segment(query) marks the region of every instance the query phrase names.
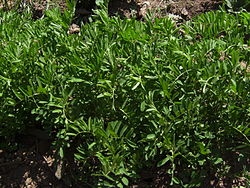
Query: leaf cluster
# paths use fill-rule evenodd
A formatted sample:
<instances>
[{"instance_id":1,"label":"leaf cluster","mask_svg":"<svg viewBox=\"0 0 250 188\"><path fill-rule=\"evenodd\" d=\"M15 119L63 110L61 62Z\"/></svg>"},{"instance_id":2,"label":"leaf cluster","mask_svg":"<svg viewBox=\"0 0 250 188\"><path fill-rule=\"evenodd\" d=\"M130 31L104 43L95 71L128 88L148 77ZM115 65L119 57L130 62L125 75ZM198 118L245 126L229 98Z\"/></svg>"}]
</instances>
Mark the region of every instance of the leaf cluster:
<instances>
[{"instance_id":1,"label":"leaf cluster","mask_svg":"<svg viewBox=\"0 0 250 188\"><path fill-rule=\"evenodd\" d=\"M157 18L140 22L133 19L122 20L116 17L110 18L104 10L97 10L92 23L81 26L81 32L77 35L67 35L67 26L72 15L68 13L62 14L56 10L49 10L43 19L32 21L30 15L23 15L13 12L0 12L0 114L1 138L5 138L5 144L11 144L10 137L23 132L29 127L39 126L51 133L56 133L55 143L60 157L66 160L70 153L79 164L78 173L74 178L86 185L118 187L126 187L138 178L141 170L148 167L167 167L166 174L170 180L169 184L190 187L199 187L210 172L216 174L225 173L227 162L226 153L241 154L236 158L241 161L249 154L250 136L250 89L249 60L250 54L249 41L245 39L250 30L249 13L244 12L234 15L221 11L207 13L177 27L175 22L168 18Z\"/></svg>"}]
</instances>

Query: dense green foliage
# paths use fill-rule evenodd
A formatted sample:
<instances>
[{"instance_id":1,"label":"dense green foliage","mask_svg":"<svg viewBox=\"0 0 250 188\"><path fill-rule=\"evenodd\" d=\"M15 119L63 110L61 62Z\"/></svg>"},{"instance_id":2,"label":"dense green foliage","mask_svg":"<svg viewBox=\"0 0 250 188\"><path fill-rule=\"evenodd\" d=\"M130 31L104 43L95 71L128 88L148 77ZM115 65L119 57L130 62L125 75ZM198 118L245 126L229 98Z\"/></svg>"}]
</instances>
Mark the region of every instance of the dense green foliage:
<instances>
[{"instance_id":1,"label":"dense green foliage","mask_svg":"<svg viewBox=\"0 0 250 188\"><path fill-rule=\"evenodd\" d=\"M249 157L250 139L250 77L249 68L240 65L248 66L250 61L250 41L245 39L250 30L250 13L242 12L234 15L221 11L207 13L177 27L175 22L167 18L148 20L141 22L132 19L122 20L115 17L109 18L104 10L98 10L91 23L82 26L80 34L74 35L66 34L72 15L69 10L62 15L59 10L49 10L43 19L34 21L29 14L20 14L12 12L0 12L0 135L5 141L1 143L2 148L12 144L11 139L14 135L24 132L28 127L36 125L56 135L55 145L61 157L66 159L70 147L78 163L80 173L75 174L74 179L83 185L123 187L137 179L139 170L152 166L166 166L171 185L179 185L183 187L200 187L209 172L224 175L230 169L225 155L236 153L238 162Z\"/></svg>"}]
</instances>

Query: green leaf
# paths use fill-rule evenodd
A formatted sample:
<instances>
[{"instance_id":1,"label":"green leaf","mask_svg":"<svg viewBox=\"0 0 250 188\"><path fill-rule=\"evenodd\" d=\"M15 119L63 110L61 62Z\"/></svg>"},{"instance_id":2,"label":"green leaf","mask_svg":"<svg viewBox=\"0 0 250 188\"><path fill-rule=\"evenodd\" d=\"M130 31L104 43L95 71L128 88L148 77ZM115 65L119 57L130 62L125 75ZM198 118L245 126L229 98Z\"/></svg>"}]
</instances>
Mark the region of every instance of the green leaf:
<instances>
[{"instance_id":1,"label":"green leaf","mask_svg":"<svg viewBox=\"0 0 250 188\"><path fill-rule=\"evenodd\" d=\"M201 159L203 160L199 160L198 162L200 166L203 166L206 161L206 159Z\"/></svg>"},{"instance_id":2,"label":"green leaf","mask_svg":"<svg viewBox=\"0 0 250 188\"><path fill-rule=\"evenodd\" d=\"M171 156L168 155L168 156L157 163L157 167L160 167L167 163L170 159L171 161Z\"/></svg>"},{"instance_id":3,"label":"green leaf","mask_svg":"<svg viewBox=\"0 0 250 188\"><path fill-rule=\"evenodd\" d=\"M42 93L46 94L47 92L48 91L44 88L40 86L37 88L37 93Z\"/></svg>"},{"instance_id":4,"label":"green leaf","mask_svg":"<svg viewBox=\"0 0 250 188\"><path fill-rule=\"evenodd\" d=\"M172 177L172 181L176 184L178 184L176 185L180 184L180 180L176 177Z\"/></svg>"},{"instance_id":5,"label":"green leaf","mask_svg":"<svg viewBox=\"0 0 250 188\"><path fill-rule=\"evenodd\" d=\"M215 162L214 160L214 164L217 164L215 165L222 163L223 161L223 159L221 158L217 158Z\"/></svg>"},{"instance_id":6,"label":"green leaf","mask_svg":"<svg viewBox=\"0 0 250 188\"><path fill-rule=\"evenodd\" d=\"M20 100L24 100L24 96L19 92L14 90L12 90L16 97Z\"/></svg>"},{"instance_id":7,"label":"green leaf","mask_svg":"<svg viewBox=\"0 0 250 188\"><path fill-rule=\"evenodd\" d=\"M145 110L146 103L147 102L143 101L140 106L140 110L143 111Z\"/></svg>"},{"instance_id":8,"label":"green leaf","mask_svg":"<svg viewBox=\"0 0 250 188\"><path fill-rule=\"evenodd\" d=\"M128 186L129 182L127 178L125 177L123 177L122 180L123 184L127 186Z\"/></svg>"},{"instance_id":9,"label":"green leaf","mask_svg":"<svg viewBox=\"0 0 250 188\"><path fill-rule=\"evenodd\" d=\"M62 109L56 109L51 112L53 113L62 113Z\"/></svg>"},{"instance_id":10,"label":"green leaf","mask_svg":"<svg viewBox=\"0 0 250 188\"><path fill-rule=\"evenodd\" d=\"M247 128L244 132L245 136L246 134L247 136L250 131L250 128Z\"/></svg>"},{"instance_id":11,"label":"green leaf","mask_svg":"<svg viewBox=\"0 0 250 188\"><path fill-rule=\"evenodd\" d=\"M60 159L61 158L65 157L64 156L64 152L62 147L60 147L59 152Z\"/></svg>"},{"instance_id":12,"label":"green leaf","mask_svg":"<svg viewBox=\"0 0 250 188\"><path fill-rule=\"evenodd\" d=\"M68 82L73 83L77 83L84 82L84 80L79 78L75 78L73 77L69 80L68 81Z\"/></svg>"},{"instance_id":13,"label":"green leaf","mask_svg":"<svg viewBox=\"0 0 250 188\"><path fill-rule=\"evenodd\" d=\"M11 106L15 106L16 105L16 101L14 99L7 97L6 100L7 104Z\"/></svg>"},{"instance_id":14,"label":"green leaf","mask_svg":"<svg viewBox=\"0 0 250 188\"><path fill-rule=\"evenodd\" d=\"M89 143L88 148L89 150L93 148L96 144L96 142L94 142L90 144Z\"/></svg>"},{"instance_id":15,"label":"green leaf","mask_svg":"<svg viewBox=\"0 0 250 188\"><path fill-rule=\"evenodd\" d=\"M150 140L155 139L156 135L154 134L149 134L148 136L147 134L147 139Z\"/></svg>"},{"instance_id":16,"label":"green leaf","mask_svg":"<svg viewBox=\"0 0 250 188\"><path fill-rule=\"evenodd\" d=\"M97 98L110 97L112 96L112 94L107 92L106 92L99 94L97 97Z\"/></svg>"},{"instance_id":17,"label":"green leaf","mask_svg":"<svg viewBox=\"0 0 250 188\"><path fill-rule=\"evenodd\" d=\"M12 80L1 75L0 76L0 80L3 80L7 82L8 84L9 87Z\"/></svg>"},{"instance_id":18,"label":"green leaf","mask_svg":"<svg viewBox=\"0 0 250 188\"><path fill-rule=\"evenodd\" d=\"M206 155L211 153L210 149L206 148L204 143L200 142L198 144L200 149L200 153L203 155Z\"/></svg>"},{"instance_id":19,"label":"green leaf","mask_svg":"<svg viewBox=\"0 0 250 188\"><path fill-rule=\"evenodd\" d=\"M138 82L133 86L132 90L135 90L140 84L140 82Z\"/></svg>"},{"instance_id":20,"label":"green leaf","mask_svg":"<svg viewBox=\"0 0 250 188\"><path fill-rule=\"evenodd\" d=\"M235 81L236 80L231 79L232 84L231 87L232 91L235 93L237 93L237 85Z\"/></svg>"},{"instance_id":21,"label":"green leaf","mask_svg":"<svg viewBox=\"0 0 250 188\"><path fill-rule=\"evenodd\" d=\"M124 186L123 187L122 183L118 183L117 186L119 188L123 188ZM111 186L110 185L110 187L111 187Z\"/></svg>"}]
</instances>

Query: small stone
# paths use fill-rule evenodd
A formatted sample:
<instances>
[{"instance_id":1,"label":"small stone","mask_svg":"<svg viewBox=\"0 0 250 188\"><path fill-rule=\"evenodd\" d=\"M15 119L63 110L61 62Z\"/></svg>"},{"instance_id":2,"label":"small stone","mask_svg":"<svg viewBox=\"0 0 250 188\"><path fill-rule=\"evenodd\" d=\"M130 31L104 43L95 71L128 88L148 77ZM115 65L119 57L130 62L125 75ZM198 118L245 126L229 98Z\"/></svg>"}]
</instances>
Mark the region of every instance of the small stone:
<instances>
[{"instance_id":1,"label":"small stone","mask_svg":"<svg viewBox=\"0 0 250 188\"><path fill-rule=\"evenodd\" d=\"M23 176L23 178L27 178L29 175L28 171L27 173L26 171Z\"/></svg>"},{"instance_id":2,"label":"small stone","mask_svg":"<svg viewBox=\"0 0 250 188\"><path fill-rule=\"evenodd\" d=\"M69 29L68 32L68 34L73 34L81 32L80 31L80 27L78 25L74 24L72 24Z\"/></svg>"},{"instance_id":3,"label":"small stone","mask_svg":"<svg viewBox=\"0 0 250 188\"><path fill-rule=\"evenodd\" d=\"M32 178L27 178L25 181L26 186L27 185L30 185L32 181Z\"/></svg>"},{"instance_id":4,"label":"small stone","mask_svg":"<svg viewBox=\"0 0 250 188\"><path fill-rule=\"evenodd\" d=\"M55 176L59 181L62 177L63 163L63 161L59 161L58 165L57 163L57 168L55 174Z\"/></svg>"},{"instance_id":5,"label":"small stone","mask_svg":"<svg viewBox=\"0 0 250 188\"><path fill-rule=\"evenodd\" d=\"M184 7L181 12L182 15L187 16L189 14L186 8Z\"/></svg>"},{"instance_id":6,"label":"small stone","mask_svg":"<svg viewBox=\"0 0 250 188\"><path fill-rule=\"evenodd\" d=\"M240 64L242 68L246 69L246 72L250 72L250 66L246 63L248 62L241 61Z\"/></svg>"}]
</instances>

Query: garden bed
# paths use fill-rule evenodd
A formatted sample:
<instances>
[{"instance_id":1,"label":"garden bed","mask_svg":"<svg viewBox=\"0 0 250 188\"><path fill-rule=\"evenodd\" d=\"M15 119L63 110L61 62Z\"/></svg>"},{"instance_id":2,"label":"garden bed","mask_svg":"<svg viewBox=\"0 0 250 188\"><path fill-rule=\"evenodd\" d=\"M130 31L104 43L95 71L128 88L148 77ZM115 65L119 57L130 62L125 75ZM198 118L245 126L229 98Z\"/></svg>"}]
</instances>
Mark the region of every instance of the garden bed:
<instances>
[{"instance_id":1,"label":"garden bed","mask_svg":"<svg viewBox=\"0 0 250 188\"><path fill-rule=\"evenodd\" d=\"M6 131L4 136L0 135L6 142L1 142L0 155L0 187L90 187L95 180L115 186L146 187L176 187L190 183L189 187L229 187L246 186L249 182L249 109L249 44L249 28L247 14L233 15L221 12L199 15L212 10L218 10L221 1L202 0L194 1L179 0L173 1L150 0L146 2L146 9L152 12L153 22L148 22L142 9L145 2L139 3L112 0L109 5L109 16L119 15L123 20L116 18L110 19L104 15L93 18L98 21L84 25L77 35L69 35L68 28L72 21L52 9L43 17L45 9L60 5L62 12L67 7L63 1L51 1L50 7L46 5L46 0L33 3L33 21L28 15L10 14L0 19L2 34L1 52L0 82L1 116L0 123ZM159 19L167 16L176 16L180 19L172 23L169 19ZM87 16L76 10L74 19ZM89 9L77 6L77 9L84 9L93 15ZM109 169L113 165L120 169ZM129 19L135 16L137 20ZM106 170L106 174L99 174ZM202 183L195 180L202 179Z\"/></svg>"}]
</instances>

